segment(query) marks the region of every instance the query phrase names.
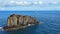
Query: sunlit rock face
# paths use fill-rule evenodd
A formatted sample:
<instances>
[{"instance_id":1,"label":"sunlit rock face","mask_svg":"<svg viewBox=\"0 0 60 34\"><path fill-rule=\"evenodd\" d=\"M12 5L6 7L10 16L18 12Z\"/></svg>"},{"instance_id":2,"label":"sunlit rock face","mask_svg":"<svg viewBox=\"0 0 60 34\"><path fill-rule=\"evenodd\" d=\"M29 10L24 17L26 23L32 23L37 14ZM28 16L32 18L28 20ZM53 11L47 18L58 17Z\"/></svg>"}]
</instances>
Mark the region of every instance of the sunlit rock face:
<instances>
[{"instance_id":1,"label":"sunlit rock face","mask_svg":"<svg viewBox=\"0 0 60 34\"><path fill-rule=\"evenodd\" d=\"M39 24L39 22L34 18L30 16L25 16L13 14L8 17L8 22L6 27L3 28L6 30L13 30L20 29L30 26Z\"/></svg>"}]
</instances>

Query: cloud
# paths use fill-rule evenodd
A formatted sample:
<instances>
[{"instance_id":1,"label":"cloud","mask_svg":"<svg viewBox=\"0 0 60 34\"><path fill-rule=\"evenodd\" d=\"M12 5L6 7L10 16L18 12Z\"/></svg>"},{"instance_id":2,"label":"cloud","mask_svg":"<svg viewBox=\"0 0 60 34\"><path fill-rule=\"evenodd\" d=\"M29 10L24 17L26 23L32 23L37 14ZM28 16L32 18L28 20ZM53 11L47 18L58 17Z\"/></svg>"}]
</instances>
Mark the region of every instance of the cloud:
<instances>
[{"instance_id":1,"label":"cloud","mask_svg":"<svg viewBox=\"0 0 60 34\"><path fill-rule=\"evenodd\" d=\"M32 4L26 1L20 1L15 3L17 4L15 5L21 5L26 6L24 5L28 5Z\"/></svg>"},{"instance_id":2,"label":"cloud","mask_svg":"<svg viewBox=\"0 0 60 34\"><path fill-rule=\"evenodd\" d=\"M16 4L20 5L24 5L24 3L20 1L21 2L16 2Z\"/></svg>"},{"instance_id":3,"label":"cloud","mask_svg":"<svg viewBox=\"0 0 60 34\"><path fill-rule=\"evenodd\" d=\"M59 10L60 9L60 4L58 0L54 1L53 0L35 0L35 1L32 1L32 0L31 1L22 1L22 0L21 1L17 1L17 0L9 0L8 3L7 0L6 1L4 1L5 3L3 3L3 0L1 4L3 4L3 5L0 5L0 7L2 6L4 6L5 8L0 8L0 10L3 10L4 9L4 10L9 10L10 9L10 10ZM8 6L7 8L6 6ZM13 7L12 6L13 6ZM12 9L13 8L13 9Z\"/></svg>"},{"instance_id":4,"label":"cloud","mask_svg":"<svg viewBox=\"0 0 60 34\"><path fill-rule=\"evenodd\" d=\"M45 2L39 1L39 4L43 4Z\"/></svg>"},{"instance_id":5,"label":"cloud","mask_svg":"<svg viewBox=\"0 0 60 34\"><path fill-rule=\"evenodd\" d=\"M10 1L10 3L15 3L15 1Z\"/></svg>"}]
</instances>

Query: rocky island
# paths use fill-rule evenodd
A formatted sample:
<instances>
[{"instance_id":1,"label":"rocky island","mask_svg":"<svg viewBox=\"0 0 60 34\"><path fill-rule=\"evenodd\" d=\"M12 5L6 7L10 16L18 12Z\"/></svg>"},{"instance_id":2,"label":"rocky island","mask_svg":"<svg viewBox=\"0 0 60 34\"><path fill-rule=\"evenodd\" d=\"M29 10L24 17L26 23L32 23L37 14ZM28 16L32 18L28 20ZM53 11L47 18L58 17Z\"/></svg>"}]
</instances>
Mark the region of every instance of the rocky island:
<instances>
[{"instance_id":1,"label":"rocky island","mask_svg":"<svg viewBox=\"0 0 60 34\"><path fill-rule=\"evenodd\" d=\"M4 30L13 30L20 29L30 26L35 25L40 23L33 17L29 16L25 16L13 14L9 16L7 20L7 24L4 28Z\"/></svg>"}]
</instances>

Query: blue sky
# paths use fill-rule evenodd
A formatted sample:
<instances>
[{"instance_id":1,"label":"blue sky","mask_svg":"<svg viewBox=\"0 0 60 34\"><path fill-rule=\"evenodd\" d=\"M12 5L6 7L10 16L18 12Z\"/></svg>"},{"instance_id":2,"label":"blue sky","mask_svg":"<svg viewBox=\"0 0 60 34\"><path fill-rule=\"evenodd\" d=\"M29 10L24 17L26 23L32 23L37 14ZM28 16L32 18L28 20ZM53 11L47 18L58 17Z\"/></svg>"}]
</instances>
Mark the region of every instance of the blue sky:
<instances>
[{"instance_id":1,"label":"blue sky","mask_svg":"<svg viewBox=\"0 0 60 34\"><path fill-rule=\"evenodd\" d=\"M29 11L33 10L33 11L46 10L60 10L60 0L0 0L0 10L14 10L25 11Z\"/></svg>"}]
</instances>

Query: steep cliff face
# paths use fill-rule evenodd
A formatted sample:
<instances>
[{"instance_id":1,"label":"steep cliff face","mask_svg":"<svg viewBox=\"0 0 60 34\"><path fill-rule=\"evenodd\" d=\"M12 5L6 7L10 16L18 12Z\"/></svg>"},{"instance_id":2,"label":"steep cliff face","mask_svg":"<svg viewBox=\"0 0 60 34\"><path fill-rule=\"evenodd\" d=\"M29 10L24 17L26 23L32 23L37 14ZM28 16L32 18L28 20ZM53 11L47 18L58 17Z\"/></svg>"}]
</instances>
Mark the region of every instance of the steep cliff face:
<instances>
[{"instance_id":1,"label":"steep cliff face","mask_svg":"<svg viewBox=\"0 0 60 34\"><path fill-rule=\"evenodd\" d=\"M14 13L13 15L10 15L8 19L8 26L7 24L8 28L10 26L17 26L17 17Z\"/></svg>"},{"instance_id":2,"label":"steep cliff face","mask_svg":"<svg viewBox=\"0 0 60 34\"><path fill-rule=\"evenodd\" d=\"M3 28L6 30L12 30L16 29L25 28L25 27L35 25L39 23L36 19L30 16L25 16L13 14L9 16L8 19L8 23L6 27Z\"/></svg>"}]
</instances>

